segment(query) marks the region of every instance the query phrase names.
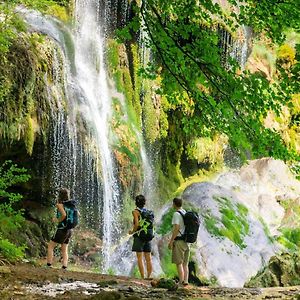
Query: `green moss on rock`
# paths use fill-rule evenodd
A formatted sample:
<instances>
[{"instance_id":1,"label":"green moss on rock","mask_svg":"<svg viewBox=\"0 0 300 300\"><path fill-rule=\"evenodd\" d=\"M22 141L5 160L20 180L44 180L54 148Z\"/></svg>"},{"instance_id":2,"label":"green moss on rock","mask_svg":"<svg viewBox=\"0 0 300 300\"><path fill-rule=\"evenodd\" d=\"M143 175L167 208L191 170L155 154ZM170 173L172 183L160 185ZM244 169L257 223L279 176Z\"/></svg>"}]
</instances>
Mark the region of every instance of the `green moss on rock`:
<instances>
[{"instance_id":1,"label":"green moss on rock","mask_svg":"<svg viewBox=\"0 0 300 300\"><path fill-rule=\"evenodd\" d=\"M221 214L221 218L214 217L209 211L204 215L205 225L208 232L215 236L223 238L227 238L237 245L238 247L242 249L246 247L243 239L249 232L249 225L247 221L248 209L241 204L233 204L229 199L222 197L216 197L215 199L219 204L219 210Z\"/></svg>"},{"instance_id":2,"label":"green moss on rock","mask_svg":"<svg viewBox=\"0 0 300 300\"><path fill-rule=\"evenodd\" d=\"M287 253L283 253L272 257L266 266L255 276L250 279L248 283L245 284L245 287L264 287L287 286L292 286L300 284L300 272L299 253L295 253L291 254Z\"/></svg>"}]
</instances>

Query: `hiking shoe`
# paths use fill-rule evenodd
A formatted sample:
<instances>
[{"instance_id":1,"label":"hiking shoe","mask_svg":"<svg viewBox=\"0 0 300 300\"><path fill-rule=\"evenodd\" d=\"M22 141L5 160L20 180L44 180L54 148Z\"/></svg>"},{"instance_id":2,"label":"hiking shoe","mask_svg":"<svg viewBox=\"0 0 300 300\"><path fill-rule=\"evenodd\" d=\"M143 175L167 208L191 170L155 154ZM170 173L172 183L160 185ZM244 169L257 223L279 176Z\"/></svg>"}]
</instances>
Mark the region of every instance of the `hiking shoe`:
<instances>
[{"instance_id":1,"label":"hiking shoe","mask_svg":"<svg viewBox=\"0 0 300 300\"><path fill-rule=\"evenodd\" d=\"M67 270L67 266L62 266L63 271L64 270Z\"/></svg>"}]
</instances>

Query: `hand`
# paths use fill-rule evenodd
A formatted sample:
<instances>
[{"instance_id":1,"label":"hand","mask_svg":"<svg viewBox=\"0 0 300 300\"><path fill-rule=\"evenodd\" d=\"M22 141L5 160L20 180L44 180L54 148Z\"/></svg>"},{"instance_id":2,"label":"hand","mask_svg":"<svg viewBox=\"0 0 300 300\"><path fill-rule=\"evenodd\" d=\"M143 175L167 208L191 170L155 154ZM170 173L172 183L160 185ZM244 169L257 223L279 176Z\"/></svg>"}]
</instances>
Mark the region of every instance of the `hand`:
<instances>
[{"instance_id":1,"label":"hand","mask_svg":"<svg viewBox=\"0 0 300 300\"><path fill-rule=\"evenodd\" d=\"M55 216L53 219L52 217L52 221L55 223L59 221L58 220Z\"/></svg>"},{"instance_id":2,"label":"hand","mask_svg":"<svg viewBox=\"0 0 300 300\"><path fill-rule=\"evenodd\" d=\"M133 230L128 230L130 231L127 233L132 234L135 232Z\"/></svg>"},{"instance_id":3,"label":"hand","mask_svg":"<svg viewBox=\"0 0 300 300\"><path fill-rule=\"evenodd\" d=\"M173 247L173 241L170 241L168 245L168 248L171 250Z\"/></svg>"}]
</instances>

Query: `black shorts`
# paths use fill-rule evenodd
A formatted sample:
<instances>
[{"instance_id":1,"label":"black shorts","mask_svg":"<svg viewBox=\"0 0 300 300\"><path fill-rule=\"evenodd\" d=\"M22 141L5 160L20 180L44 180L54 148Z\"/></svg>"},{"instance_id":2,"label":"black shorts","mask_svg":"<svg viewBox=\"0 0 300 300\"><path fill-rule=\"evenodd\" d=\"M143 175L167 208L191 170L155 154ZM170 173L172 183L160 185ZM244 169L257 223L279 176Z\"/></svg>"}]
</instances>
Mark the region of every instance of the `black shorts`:
<instances>
[{"instance_id":1,"label":"black shorts","mask_svg":"<svg viewBox=\"0 0 300 300\"><path fill-rule=\"evenodd\" d=\"M142 241L138 236L134 236L134 239L132 249L133 252L151 252L151 242L149 241Z\"/></svg>"},{"instance_id":2,"label":"black shorts","mask_svg":"<svg viewBox=\"0 0 300 300\"><path fill-rule=\"evenodd\" d=\"M56 243L61 244L68 244L71 236L72 231L69 229L57 229L56 233L55 234L52 238L51 240Z\"/></svg>"}]
</instances>

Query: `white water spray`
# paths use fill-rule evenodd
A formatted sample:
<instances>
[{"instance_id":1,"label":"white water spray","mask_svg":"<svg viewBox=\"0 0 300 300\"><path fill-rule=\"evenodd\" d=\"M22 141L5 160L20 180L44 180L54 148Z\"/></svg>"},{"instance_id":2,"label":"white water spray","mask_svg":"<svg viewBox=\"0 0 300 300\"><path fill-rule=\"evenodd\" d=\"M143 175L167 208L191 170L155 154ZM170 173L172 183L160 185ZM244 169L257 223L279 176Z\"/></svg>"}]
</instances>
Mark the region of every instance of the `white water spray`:
<instances>
[{"instance_id":1,"label":"white water spray","mask_svg":"<svg viewBox=\"0 0 300 300\"><path fill-rule=\"evenodd\" d=\"M76 0L76 12L77 32L75 38L75 63L77 71L77 81L81 88L86 98L86 102L83 108L86 117L92 126L94 137L101 155L100 159L103 182L103 210L102 208L103 222L99 225L103 232L103 271L107 271L111 265L111 258L110 249L114 242L114 238L117 232L116 219L118 215L119 211L118 199L119 193L116 179L114 175L114 165L109 145L109 128L111 113L111 97L108 86L104 61L104 39L102 34L99 20L96 19L100 9L94 1Z\"/></svg>"}]
</instances>

